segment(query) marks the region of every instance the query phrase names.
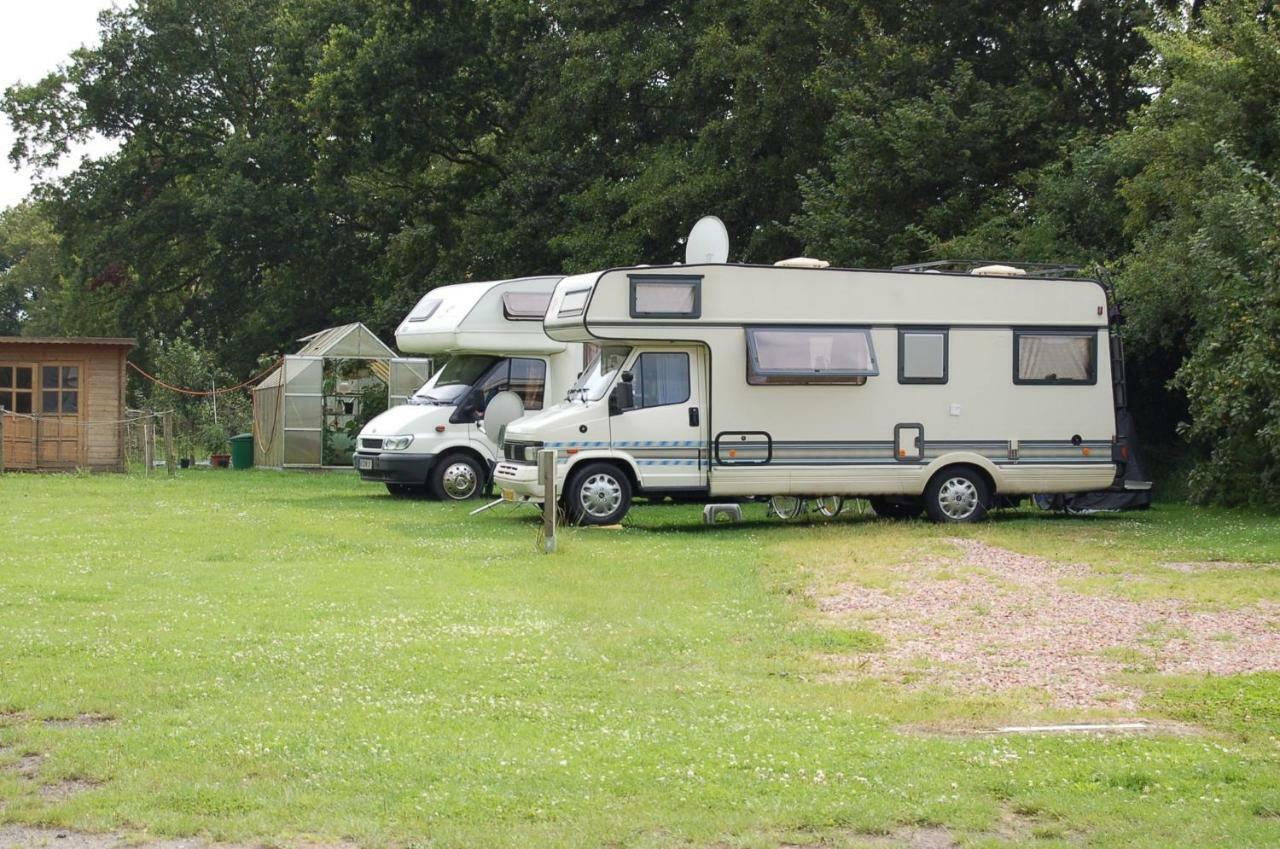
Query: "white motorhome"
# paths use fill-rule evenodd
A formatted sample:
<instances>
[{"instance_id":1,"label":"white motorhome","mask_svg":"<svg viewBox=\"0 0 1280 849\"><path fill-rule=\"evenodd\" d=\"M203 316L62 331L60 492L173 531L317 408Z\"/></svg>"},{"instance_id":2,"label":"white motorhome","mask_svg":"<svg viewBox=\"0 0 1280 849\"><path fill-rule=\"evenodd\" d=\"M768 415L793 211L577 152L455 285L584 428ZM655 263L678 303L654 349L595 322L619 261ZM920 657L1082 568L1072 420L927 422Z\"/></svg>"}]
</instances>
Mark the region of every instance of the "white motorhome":
<instances>
[{"instance_id":1,"label":"white motorhome","mask_svg":"<svg viewBox=\"0 0 1280 849\"><path fill-rule=\"evenodd\" d=\"M618 522L634 495L868 497L878 514L899 517L927 514L938 522L978 521L996 501L1033 493L1083 493L1117 487L1128 447L1116 424L1122 386L1116 389L1107 294L1096 280L1038 276L1000 265L970 271L834 269L804 258L769 266L714 264L622 268L567 277L558 284L543 325L551 339L596 345L597 355L561 403L509 426L494 481L506 499L543 500L534 462L539 447L558 449L558 483L569 518L588 525Z\"/></svg>"},{"instance_id":2,"label":"white motorhome","mask_svg":"<svg viewBox=\"0 0 1280 849\"><path fill-rule=\"evenodd\" d=\"M578 343L550 339L541 324L559 275L450 285L433 289L417 303L396 331L397 348L406 352L448 356L446 363L403 405L393 407L369 422L358 437L353 463L363 480L384 483L393 496L424 492L440 499L461 500L477 496L487 484L497 458L496 435L485 433L483 417L489 401L500 392L516 392L527 411L542 410L545 398L561 398L582 369L583 347Z\"/></svg>"}]
</instances>

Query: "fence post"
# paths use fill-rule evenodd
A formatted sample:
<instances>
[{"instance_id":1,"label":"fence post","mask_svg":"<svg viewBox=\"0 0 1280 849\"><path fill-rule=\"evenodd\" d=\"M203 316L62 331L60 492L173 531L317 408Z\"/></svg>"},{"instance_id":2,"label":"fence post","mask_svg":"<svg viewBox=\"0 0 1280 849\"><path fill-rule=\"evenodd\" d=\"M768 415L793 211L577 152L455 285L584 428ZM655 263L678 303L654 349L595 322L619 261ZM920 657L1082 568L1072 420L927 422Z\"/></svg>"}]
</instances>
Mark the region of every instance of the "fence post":
<instances>
[{"instance_id":1,"label":"fence post","mask_svg":"<svg viewBox=\"0 0 1280 849\"><path fill-rule=\"evenodd\" d=\"M553 449L540 449L537 454L538 476L542 484L544 493L543 510L543 523L544 553L554 553L556 549L556 518L557 510L556 487L556 461L557 451Z\"/></svg>"},{"instance_id":2,"label":"fence post","mask_svg":"<svg viewBox=\"0 0 1280 849\"><path fill-rule=\"evenodd\" d=\"M164 439L165 460L167 472L169 477L174 477L176 474L176 460L174 447L172 417L172 413L168 412L164 414L164 423L163 427Z\"/></svg>"},{"instance_id":3,"label":"fence post","mask_svg":"<svg viewBox=\"0 0 1280 849\"><path fill-rule=\"evenodd\" d=\"M4 431L5 413L5 408L0 404L0 475L4 475L5 467Z\"/></svg>"},{"instance_id":4,"label":"fence post","mask_svg":"<svg viewBox=\"0 0 1280 849\"><path fill-rule=\"evenodd\" d=\"M154 450L153 436L154 426L153 419L147 418L143 423L143 442L144 474L148 476L153 472Z\"/></svg>"}]
</instances>

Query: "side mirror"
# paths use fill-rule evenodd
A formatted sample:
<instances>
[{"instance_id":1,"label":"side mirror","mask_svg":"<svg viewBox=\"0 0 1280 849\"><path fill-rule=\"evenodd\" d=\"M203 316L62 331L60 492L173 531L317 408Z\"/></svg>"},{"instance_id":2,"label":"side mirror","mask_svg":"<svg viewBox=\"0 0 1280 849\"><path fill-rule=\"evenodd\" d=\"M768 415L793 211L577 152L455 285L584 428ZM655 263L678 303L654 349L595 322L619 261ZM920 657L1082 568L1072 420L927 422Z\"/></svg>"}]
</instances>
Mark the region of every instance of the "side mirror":
<instances>
[{"instance_id":1,"label":"side mirror","mask_svg":"<svg viewBox=\"0 0 1280 849\"><path fill-rule=\"evenodd\" d=\"M610 415L618 415L634 407L634 396L632 387L627 381L616 385L610 395L609 400L609 407Z\"/></svg>"},{"instance_id":2,"label":"side mirror","mask_svg":"<svg viewBox=\"0 0 1280 849\"><path fill-rule=\"evenodd\" d=\"M472 423L478 420L483 396L479 389L472 389L460 400L450 419L451 423Z\"/></svg>"},{"instance_id":3,"label":"side mirror","mask_svg":"<svg viewBox=\"0 0 1280 849\"><path fill-rule=\"evenodd\" d=\"M622 371L619 377L622 384L631 384L634 380L634 374L630 371Z\"/></svg>"}]
</instances>

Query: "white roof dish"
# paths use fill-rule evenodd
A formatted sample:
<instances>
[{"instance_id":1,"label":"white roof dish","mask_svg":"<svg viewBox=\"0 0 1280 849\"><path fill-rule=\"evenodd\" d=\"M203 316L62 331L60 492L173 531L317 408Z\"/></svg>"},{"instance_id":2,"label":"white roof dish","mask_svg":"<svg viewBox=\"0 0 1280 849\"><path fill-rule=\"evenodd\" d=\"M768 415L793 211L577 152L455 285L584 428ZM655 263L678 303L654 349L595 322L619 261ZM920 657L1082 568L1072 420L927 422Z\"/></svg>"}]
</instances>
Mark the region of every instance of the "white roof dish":
<instances>
[{"instance_id":1,"label":"white roof dish","mask_svg":"<svg viewBox=\"0 0 1280 849\"><path fill-rule=\"evenodd\" d=\"M988 265L972 269L971 274L977 276L1001 276L1005 277L1022 276L1026 274L1025 270L1006 265Z\"/></svg>"},{"instance_id":2,"label":"white roof dish","mask_svg":"<svg viewBox=\"0 0 1280 849\"><path fill-rule=\"evenodd\" d=\"M795 257L778 261L774 265L777 267L800 268L811 268L820 269L827 268L831 265L829 261L807 257Z\"/></svg>"},{"instance_id":3,"label":"white roof dish","mask_svg":"<svg viewBox=\"0 0 1280 849\"><path fill-rule=\"evenodd\" d=\"M434 288L422 298L396 330L396 344L401 351L414 354L483 353L508 354L536 353L551 354L564 350L565 344L550 339L544 332L542 321L550 297L561 276L544 276L495 281L456 284Z\"/></svg>"}]
</instances>

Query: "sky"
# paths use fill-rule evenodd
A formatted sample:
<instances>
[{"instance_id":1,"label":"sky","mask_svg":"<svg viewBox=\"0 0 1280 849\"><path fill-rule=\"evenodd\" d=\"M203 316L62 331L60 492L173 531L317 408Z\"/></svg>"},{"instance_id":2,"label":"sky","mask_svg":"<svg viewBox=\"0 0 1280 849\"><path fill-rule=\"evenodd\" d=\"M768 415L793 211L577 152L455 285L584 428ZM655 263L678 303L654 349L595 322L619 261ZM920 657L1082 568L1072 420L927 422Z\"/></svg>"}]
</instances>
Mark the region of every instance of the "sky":
<instances>
[{"instance_id":1,"label":"sky","mask_svg":"<svg viewBox=\"0 0 1280 849\"><path fill-rule=\"evenodd\" d=\"M0 90L21 81L28 84L38 80L64 62L72 51L84 44L97 43L97 12L113 5L112 0L0 0ZM28 170L16 171L7 158L15 137L6 119L0 114L0 210L23 200L30 190L33 177ZM73 170L84 154L99 155L110 151L115 146L105 139L96 139L64 159L61 174Z\"/></svg>"}]
</instances>

